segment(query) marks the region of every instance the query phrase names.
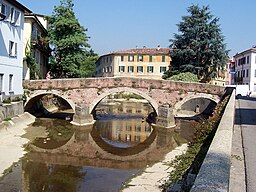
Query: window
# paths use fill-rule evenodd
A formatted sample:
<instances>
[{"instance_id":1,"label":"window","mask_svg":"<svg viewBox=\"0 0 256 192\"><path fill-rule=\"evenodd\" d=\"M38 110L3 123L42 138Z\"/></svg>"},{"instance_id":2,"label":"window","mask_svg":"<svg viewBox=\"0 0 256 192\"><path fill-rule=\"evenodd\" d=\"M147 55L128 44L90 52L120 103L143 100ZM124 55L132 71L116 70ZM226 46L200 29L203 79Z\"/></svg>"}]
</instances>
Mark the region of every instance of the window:
<instances>
[{"instance_id":1,"label":"window","mask_svg":"<svg viewBox=\"0 0 256 192\"><path fill-rule=\"evenodd\" d=\"M240 71L238 71L237 76L238 78L240 75Z\"/></svg>"},{"instance_id":2,"label":"window","mask_svg":"<svg viewBox=\"0 0 256 192\"><path fill-rule=\"evenodd\" d=\"M4 91L3 90L3 78L4 74L0 74L0 92Z\"/></svg>"},{"instance_id":3,"label":"window","mask_svg":"<svg viewBox=\"0 0 256 192\"><path fill-rule=\"evenodd\" d=\"M256 55L255 57L255 65L256 63Z\"/></svg>"},{"instance_id":4,"label":"window","mask_svg":"<svg viewBox=\"0 0 256 192\"><path fill-rule=\"evenodd\" d=\"M138 136L136 135L134 139L135 139L136 142L140 142L140 136Z\"/></svg>"},{"instance_id":5,"label":"window","mask_svg":"<svg viewBox=\"0 0 256 192\"><path fill-rule=\"evenodd\" d=\"M149 57L149 62L152 62L153 60L153 56L151 54Z\"/></svg>"},{"instance_id":6,"label":"window","mask_svg":"<svg viewBox=\"0 0 256 192\"><path fill-rule=\"evenodd\" d=\"M134 72L134 66L128 66L128 72Z\"/></svg>"},{"instance_id":7,"label":"window","mask_svg":"<svg viewBox=\"0 0 256 192\"><path fill-rule=\"evenodd\" d=\"M160 67L160 73L162 73L166 72L166 67Z\"/></svg>"},{"instance_id":8,"label":"window","mask_svg":"<svg viewBox=\"0 0 256 192\"><path fill-rule=\"evenodd\" d=\"M137 66L137 72L142 73L143 71L143 66Z\"/></svg>"},{"instance_id":9,"label":"window","mask_svg":"<svg viewBox=\"0 0 256 192\"><path fill-rule=\"evenodd\" d=\"M256 71L255 69L255 73L254 77L256 77Z\"/></svg>"},{"instance_id":10,"label":"window","mask_svg":"<svg viewBox=\"0 0 256 192\"><path fill-rule=\"evenodd\" d=\"M134 61L134 56L131 55L127 58L129 58L128 61L130 62Z\"/></svg>"},{"instance_id":11,"label":"window","mask_svg":"<svg viewBox=\"0 0 256 192\"><path fill-rule=\"evenodd\" d=\"M165 62L165 56L162 56L162 62Z\"/></svg>"},{"instance_id":12,"label":"window","mask_svg":"<svg viewBox=\"0 0 256 192\"><path fill-rule=\"evenodd\" d=\"M9 41L9 56L12 57L16 57L17 55L17 43L12 42L14 41Z\"/></svg>"},{"instance_id":13,"label":"window","mask_svg":"<svg viewBox=\"0 0 256 192\"><path fill-rule=\"evenodd\" d=\"M249 69L247 69L246 72L246 77L250 76L249 75Z\"/></svg>"},{"instance_id":14,"label":"window","mask_svg":"<svg viewBox=\"0 0 256 192\"><path fill-rule=\"evenodd\" d=\"M247 64L249 64L249 56L247 56Z\"/></svg>"},{"instance_id":15,"label":"window","mask_svg":"<svg viewBox=\"0 0 256 192\"><path fill-rule=\"evenodd\" d=\"M148 74L149 73L153 73L153 68L155 67L151 66L148 66L147 69Z\"/></svg>"},{"instance_id":16,"label":"window","mask_svg":"<svg viewBox=\"0 0 256 192\"><path fill-rule=\"evenodd\" d=\"M138 60L139 62L143 62L143 56L142 55L138 55Z\"/></svg>"},{"instance_id":17,"label":"window","mask_svg":"<svg viewBox=\"0 0 256 192\"><path fill-rule=\"evenodd\" d=\"M109 73L113 72L112 71L112 66L109 66Z\"/></svg>"},{"instance_id":18,"label":"window","mask_svg":"<svg viewBox=\"0 0 256 192\"><path fill-rule=\"evenodd\" d=\"M119 72L125 72L125 66L119 66Z\"/></svg>"},{"instance_id":19,"label":"window","mask_svg":"<svg viewBox=\"0 0 256 192\"><path fill-rule=\"evenodd\" d=\"M126 141L130 141L131 139L131 135L127 134L126 135Z\"/></svg>"},{"instance_id":20,"label":"window","mask_svg":"<svg viewBox=\"0 0 256 192\"><path fill-rule=\"evenodd\" d=\"M243 77L245 77L245 70L243 70Z\"/></svg>"},{"instance_id":21,"label":"window","mask_svg":"<svg viewBox=\"0 0 256 192\"><path fill-rule=\"evenodd\" d=\"M6 6L7 5L3 4L1 6L1 13L6 16Z\"/></svg>"},{"instance_id":22,"label":"window","mask_svg":"<svg viewBox=\"0 0 256 192\"><path fill-rule=\"evenodd\" d=\"M11 73L9 76L9 91L13 91L13 75Z\"/></svg>"},{"instance_id":23,"label":"window","mask_svg":"<svg viewBox=\"0 0 256 192\"><path fill-rule=\"evenodd\" d=\"M121 60L123 63L124 59L124 56L121 56Z\"/></svg>"}]
</instances>

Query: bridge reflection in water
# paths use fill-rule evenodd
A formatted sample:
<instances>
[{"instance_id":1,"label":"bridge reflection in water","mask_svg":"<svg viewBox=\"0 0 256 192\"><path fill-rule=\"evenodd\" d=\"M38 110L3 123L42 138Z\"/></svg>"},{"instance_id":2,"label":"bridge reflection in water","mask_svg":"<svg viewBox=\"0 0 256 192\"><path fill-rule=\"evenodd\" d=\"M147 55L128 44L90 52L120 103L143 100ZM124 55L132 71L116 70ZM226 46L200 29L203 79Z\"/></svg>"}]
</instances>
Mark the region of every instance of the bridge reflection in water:
<instances>
[{"instance_id":1,"label":"bridge reflection in water","mask_svg":"<svg viewBox=\"0 0 256 192\"><path fill-rule=\"evenodd\" d=\"M123 113L120 114L120 105L117 111L119 115L115 115L115 108L107 105L98 106L97 121L94 125L89 125L85 127L78 127L71 125L68 121L52 119L39 119L29 128L28 133L25 137L30 137L33 141L30 146L30 151L22 161L22 185L23 191L66 191L70 192L75 191L117 191L121 188L123 183L135 174L137 174L144 168L164 158L165 154L186 141L192 136L193 132L192 126L187 125L188 122L180 123L181 127L174 129L154 128L142 119L152 110L145 104L126 104L122 105ZM139 113L137 109L136 116L128 107L140 109ZM33 135L33 132L42 134L42 130L45 131L44 136Z\"/></svg>"}]
</instances>

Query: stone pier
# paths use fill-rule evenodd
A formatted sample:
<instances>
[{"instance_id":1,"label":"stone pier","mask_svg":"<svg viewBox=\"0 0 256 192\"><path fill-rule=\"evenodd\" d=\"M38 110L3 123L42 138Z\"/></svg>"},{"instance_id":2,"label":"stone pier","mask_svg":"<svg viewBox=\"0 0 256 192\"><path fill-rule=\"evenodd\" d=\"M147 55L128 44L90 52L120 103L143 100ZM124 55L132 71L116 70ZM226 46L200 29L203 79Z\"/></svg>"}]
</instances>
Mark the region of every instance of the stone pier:
<instances>
[{"instance_id":1,"label":"stone pier","mask_svg":"<svg viewBox=\"0 0 256 192\"><path fill-rule=\"evenodd\" d=\"M173 109L171 107L167 106L162 106L158 108L158 114L156 122L156 126L158 127L171 128L176 126L175 121L175 119L173 113Z\"/></svg>"},{"instance_id":2,"label":"stone pier","mask_svg":"<svg viewBox=\"0 0 256 192\"><path fill-rule=\"evenodd\" d=\"M87 106L76 106L75 109L75 113L73 117L73 121L71 123L75 125L82 126L92 124L96 123L95 122L95 121L93 117L89 112L89 107Z\"/></svg>"}]
</instances>

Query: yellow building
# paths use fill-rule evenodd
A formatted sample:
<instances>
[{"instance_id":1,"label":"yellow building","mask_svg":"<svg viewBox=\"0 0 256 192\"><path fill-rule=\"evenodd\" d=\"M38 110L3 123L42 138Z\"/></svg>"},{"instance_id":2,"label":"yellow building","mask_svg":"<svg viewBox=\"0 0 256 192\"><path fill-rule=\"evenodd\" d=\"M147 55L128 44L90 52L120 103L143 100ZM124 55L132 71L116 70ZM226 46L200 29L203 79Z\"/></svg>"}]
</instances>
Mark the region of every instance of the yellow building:
<instances>
[{"instance_id":1,"label":"yellow building","mask_svg":"<svg viewBox=\"0 0 256 192\"><path fill-rule=\"evenodd\" d=\"M26 52L31 52L33 58L35 59L36 65L37 78L41 78L44 79L48 70L48 62L50 54L50 51L48 43L46 40L47 32L47 26L48 22L45 18L45 16L33 13L26 13L24 17L24 25L23 46L24 47L23 54L23 58L26 58ZM30 79L30 70L26 60L24 60L23 65L23 79Z\"/></svg>"},{"instance_id":2,"label":"yellow building","mask_svg":"<svg viewBox=\"0 0 256 192\"><path fill-rule=\"evenodd\" d=\"M170 53L171 49L169 48L162 48L159 47L155 48L139 48L127 50L120 51L104 55L99 58L96 63L96 77L139 77L144 78L161 79L164 72L167 71L171 61Z\"/></svg>"},{"instance_id":3,"label":"yellow building","mask_svg":"<svg viewBox=\"0 0 256 192\"><path fill-rule=\"evenodd\" d=\"M209 84L221 86L225 86L226 82L226 79L225 74L226 68L224 71L218 70L217 75L217 77L213 78L212 79L209 83Z\"/></svg>"}]
</instances>

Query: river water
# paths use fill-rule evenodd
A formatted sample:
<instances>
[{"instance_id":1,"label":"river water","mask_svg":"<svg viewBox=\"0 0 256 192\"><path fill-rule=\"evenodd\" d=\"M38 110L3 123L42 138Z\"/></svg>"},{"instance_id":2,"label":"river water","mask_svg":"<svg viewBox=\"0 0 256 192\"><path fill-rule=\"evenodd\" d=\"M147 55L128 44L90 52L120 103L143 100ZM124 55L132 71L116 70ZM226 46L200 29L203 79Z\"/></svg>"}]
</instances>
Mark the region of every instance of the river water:
<instances>
[{"instance_id":1,"label":"river water","mask_svg":"<svg viewBox=\"0 0 256 192\"><path fill-rule=\"evenodd\" d=\"M98 192L119 191L125 186L127 181L143 171L143 169L163 159L166 154L176 147L188 141L193 136L193 127L189 121L179 121L178 126L174 129L154 128L145 121L145 116L154 111L148 103L142 102L119 101L114 103L106 102L99 105L96 110L96 117L97 121L94 125L79 127L72 125L69 121L51 118L37 118L35 122L26 130L27 132L23 137L27 138L31 141L27 147L28 153L19 162L14 165L4 177L0 179L0 192L19 191L28 192L39 192L43 191L52 192Z\"/></svg>"}]
</instances>

